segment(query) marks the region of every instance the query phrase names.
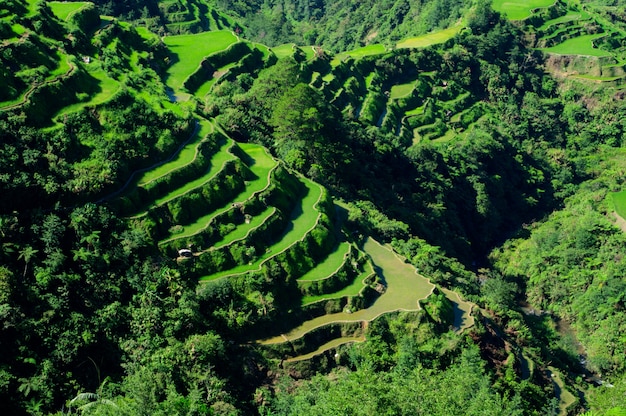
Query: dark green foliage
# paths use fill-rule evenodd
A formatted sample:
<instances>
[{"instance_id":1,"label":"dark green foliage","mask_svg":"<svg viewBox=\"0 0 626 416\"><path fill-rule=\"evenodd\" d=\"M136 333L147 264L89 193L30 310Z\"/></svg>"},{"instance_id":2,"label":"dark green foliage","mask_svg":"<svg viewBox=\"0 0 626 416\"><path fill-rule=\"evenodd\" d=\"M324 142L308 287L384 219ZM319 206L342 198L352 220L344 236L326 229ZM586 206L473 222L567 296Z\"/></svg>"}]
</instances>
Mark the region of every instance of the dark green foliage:
<instances>
[{"instance_id":1,"label":"dark green foliage","mask_svg":"<svg viewBox=\"0 0 626 416\"><path fill-rule=\"evenodd\" d=\"M550 414L559 406L545 366L557 365L567 385L586 389L579 353L614 386L581 397L576 412L587 406L609 412L623 398L624 342L623 236L611 222L612 209L604 202L609 192L622 190L624 171L620 150L626 129L622 93L579 89L545 75L540 56L524 44L524 26L507 23L484 2L477 3L459 36L443 45L419 50L400 50L361 59L349 58L333 69L324 49L309 61L303 49L295 49L292 59L263 58L261 51L243 42L210 58L185 86L193 92L218 68L237 61L198 110L217 119L233 138L264 143L289 166L329 186L319 206L320 221L304 238L262 264L261 270L198 284L197 277L252 262L283 235L303 191L302 183L283 165L272 172L271 185L242 204L220 213L206 230L188 239L156 246L156 239L230 202L251 177L242 153L208 184L131 221L120 220L115 214L130 213L206 171L219 140L207 139L197 161L109 205L90 203L120 188L134 171L168 158L190 135L193 126L186 106L175 115L155 71L163 68L167 52L158 39L147 41L128 25L114 21L99 29L99 13L123 15L149 27L185 31L236 26L273 44L295 40L339 51L371 41L390 42L456 21L462 4L448 0L366 2L244 2L217 0L213 2L101 1L99 11L89 5L65 24L52 16L46 2L5 1L0 16L1 55L0 101L26 99L0 113L0 374L1 414L41 414L65 411L106 414ZM311 294L335 291L353 280L363 259L351 259L331 278L305 287L296 281L333 249L341 219L329 195L348 200L347 229L386 240L435 283L458 290L490 313L462 336L448 331L453 316L450 301L437 289L418 313L386 315L368 324L365 343L333 349L306 363L278 365L276 358L312 351L335 336L360 335L367 325L353 324L323 328L267 354L247 342L288 331L310 316L364 308L380 296L373 277L361 295L301 307L302 291ZM100 92L100 83L85 71L81 55L97 56L107 74L120 82L120 92L107 102L51 119L59 108L88 100ZM258 215L269 206L278 210L244 239L176 264L171 259L182 245L204 251L251 215ZM386 94L392 86L410 83L416 87L408 96L392 100ZM280 385L277 373L313 379ZM66 75L50 76L66 58L73 65ZM312 374L343 366L331 379ZM616 21L621 12L615 7L602 15ZM444 144L428 143L428 137L452 137ZM609 35L603 46L620 47ZM539 19L558 16L549 8ZM489 251L516 235L488 258ZM405 111L423 108L407 120Z\"/></svg>"}]
</instances>

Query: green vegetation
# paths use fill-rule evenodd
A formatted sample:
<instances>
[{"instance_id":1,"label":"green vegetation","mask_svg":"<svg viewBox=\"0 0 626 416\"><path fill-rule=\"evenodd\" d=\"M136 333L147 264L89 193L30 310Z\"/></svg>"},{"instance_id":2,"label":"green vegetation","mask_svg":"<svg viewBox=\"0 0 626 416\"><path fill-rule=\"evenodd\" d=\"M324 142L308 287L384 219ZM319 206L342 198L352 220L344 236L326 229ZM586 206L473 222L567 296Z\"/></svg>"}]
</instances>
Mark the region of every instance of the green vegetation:
<instances>
[{"instance_id":1,"label":"green vegetation","mask_svg":"<svg viewBox=\"0 0 626 416\"><path fill-rule=\"evenodd\" d=\"M317 295L313 295L303 296L302 301L302 305L307 305L324 300L335 299L339 299L345 297L356 297L361 293L365 286L365 281L372 278L375 274L372 266L369 262L364 265L364 270L361 274L357 275L352 284L351 284L336 292Z\"/></svg>"},{"instance_id":2,"label":"green vegetation","mask_svg":"<svg viewBox=\"0 0 626 416\"><path fill-rule=\"evenodd\" d=\"M554 4L554 0L526 0L522 1L500 0L494 0L492 5L495 10L504 14L511 20L522 20L530 17L533 11L538 8L544 8Z\"/></svg>"},{"instance_id":3,"label":"green vegetation","mask_svg":"<svg viewBox=\"0 0 626 416\"><path fill-rule=\"evenodd\" d=\"M410 94L414 88L414 84L412 83L406 83L408 84L395 85L391 87L390 94L390 98L393 99L401 98L406 96Z\"/></svg>"},{"instance_id":4,"label":"green vegetation","mask_svg":"<svg viewBox=\"0 0 626 416\"><path fill-rule=\"evenodd\" d=\"M602 57L611 55L610 53L594 47L594 41L605 36L604 34L599 34L597 35L591 35L581 36L571 39L566 40L559 44L552 47L543 49L545 51L549 53L568 55L580 55Z\"/></svg>"},{"instance_id":5,"label":"green vegetation","mask_svg":"<svg viewBox=\"0 0 626 416\"><path fill-rule=\"evenodd\" d=\"M428 279L418 274L413 266L405 263L390 249L369 238L365 243L363 248L366 253L370 255L374 264L379 267L381 276L387 285L385 293L370 306L352 313L343 312L325 315L307 321L298 327L285 334L262 341L265 345L299 338L317 328L327 325L340 322L349 322L370 321L386 313L399 310L410 311L420 309L419 301L429 296L435 288Z\"/></svg>"},{"instance_id":6,"label":"green vegetation","mask_svg":"<svg viewBox=\"0 0 626 416\"><path fill-rule=\"evenodd\" d=\"M231 276L245 273L251 271L258 270L265 261L283 252L296 242L303 239L318 223L320 214L316 207L323 195L323 188L316 184L304 178L304 182L307 190L306 196L300 202L292 214L291 223L286 232L280 237L279 241L269 247L263 255L259 256L256 261L238 266L234 268L209 276L203 277L202 280L212 280L227 276Z\"/></svg>"},{"instance_id":7,"label":"green vegetation","mask_svg":"<svg viewBox=\"0 0 626 416\"><path fill-rule=\"evenodd\" d=\"M70 2L52 1L48 3L53 13L61 20L68 21L71 15L79 10L89 4L88 2Z\"/></svg>"},{"instance_id":8,"label":"green vegetation","mask_svg":"<svg viewBox=\"0 0 626 416\"><path fill-rule=\"evenodd\" d=\"M173 55L170 59L172 62L167 71L168 75L167 80L168 84L175 90L180 90L186 80L200 65L203 59L214 53L221 51L225 49L237 41L236 35L229 31L218 31L216 32L205 32L201 34L189 35L178 35L165 37L163 41L168 47L172 51Z\"/></svg>"},{"instance_id":9,"label":"green vegetation","mask_svg":"<svg viewBox=\"0 0 626 416\"><path fill-rule=\"evenodd\" d=\"M5 0L0 13L0 219L0 339L12 341L0 344L0 413L14 415L199 414L501 414L505 415L616 414L624 410L626 229L624 96L626 20L623 1L497 2L495 12L487 2L382 0L297 2L212 0L58 2Z\"/></svg>"},{"instance_id":10,"label":"green vegetation","mask_svg":"<svg viewBox=\"0 0 626 416\"><path fill-rule=\"evenodd\" d=\"M423 35L405 39L397 43L396 48L422 48L427 47L445 42L449 40L459 33L462 27L461 25L456 25L443 30L439 30Z\"/></svg>"},{"instance_id":11,"label":"green vegetation","mask_svg":"<svg viewBox=\"0 0 626 416\"><path fill-rule=\"evenodd\" d=\"M327 278L335 272L344 262L347 257L350 253L351 249L350 243L344 242L337 246L335 250L329 254L325 260L319 264L313 269L299 279L301 281L313 281Z\"/></svg>"},{"instance_id":12,"label":"green vegetation","mask_svg":"<svg viewBox=\"0 0 626 416\"><path fill-rule=\"evenodd\" d=\"M622 191L620 192L616 192L611 194L611 196L615 212L623 218L626 218L626 191Z\"/></svg>"}]
</instances>

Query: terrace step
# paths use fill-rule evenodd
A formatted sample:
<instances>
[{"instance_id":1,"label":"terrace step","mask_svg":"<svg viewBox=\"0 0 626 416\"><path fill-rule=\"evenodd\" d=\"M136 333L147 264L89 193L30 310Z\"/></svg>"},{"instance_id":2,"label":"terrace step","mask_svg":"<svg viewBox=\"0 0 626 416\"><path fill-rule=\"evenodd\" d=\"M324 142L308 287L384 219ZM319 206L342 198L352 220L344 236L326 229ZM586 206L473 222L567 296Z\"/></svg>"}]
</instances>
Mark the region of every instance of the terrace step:
<instances>
[{"instance_id":1,"label":"terrace step","mask_svg":"<svg viewBox=\"0 0 626 416\"><path fill-rule=\"evenodd\" d=\"M251 145L241 145L244 149L238 146L233 148L240 158L227 162L220 172L222 186L217 185L218 178L184 196L190 201L194 200L198 201L194 205L178 206L174 204L180 204L180 197L166 205L173 221L169 226L180 226L181 232L174 234L170 233L158 244L163 245L179 239L186 238L199 233L208 228L216 217L245 203L270 186L272 172L278 165L277 161L272 158L262 146ZM186 218L178 218L172 213L173 209L184 214ZM159 215L167 214L157 208ZM204 201L201 205L199 201Z\"/></svg>"},{"instance_id":2,"label":"terrace step","mask_svg":"<svg viewBox=\"0 0 626 416\"><path fill-rule=\"evenodd\" d=\"M224 269L203 277L201 280L206 281L258 271L269 261L274 259L280 255L284 255L298 243L304 241L307 237L320 223L322 216L319 205L327 196L324 189L319 185L303 177L301 179L307 189L307 193L298 203L292 213L290 219L284 228L282 235L275 240L266 250L255 259L247 264L243 264L230 268Z\"/></svg>"}]
</instances>

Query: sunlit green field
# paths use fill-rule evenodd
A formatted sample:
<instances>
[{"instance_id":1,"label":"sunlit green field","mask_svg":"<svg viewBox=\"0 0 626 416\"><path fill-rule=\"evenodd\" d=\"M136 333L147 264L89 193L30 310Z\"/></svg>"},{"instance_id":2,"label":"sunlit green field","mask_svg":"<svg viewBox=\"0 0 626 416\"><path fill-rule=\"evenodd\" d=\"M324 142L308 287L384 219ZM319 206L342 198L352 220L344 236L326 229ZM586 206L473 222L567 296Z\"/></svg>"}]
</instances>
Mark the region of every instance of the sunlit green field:
<instances>
[{"instance_id":1,"label":"sunlit green field","mask_svg":"<svg viewBox=\"0 0 626 416\"><path fill-rule=\"evenodd\" d=\"M271 48L271 51L275 54L278 59L288 57L293 55L294 51L295 44L291 43L287 43L289 44L284 44L276 46Z\"/></svg>"},{"instance_id":2,"label":"sunlit green field","mask_svg":"<svg viewBox=\"0 0 626 416\"><path fill-rule=\"evenodd\" d=\"M542 50L549 53L564 55L578 55L602 57L605 56L612 56L609 52L599 49L593 47L593 41L607 35L603 34L594 34L592 35L585 35L566 40L559 44L549 48L541 49Z\"/></svg>"},{"instance_id":3,"label":"sunlit green field","mask_svg":"<svg viewBox=\"0 0 626 416\"><path fill-rule=\"evenodd\" d=\"M447 29L439 31L434 32L416 37L407 39L402 41L397 44L397 48L421 48L426 47L437 44L442 43L452 38L461 30L462 26L461 25L457 25Z\"/></svg>"},{"instance_id":4,"label":"sunlit green field","mask_svg":"<svg viewBox=\"0 0 626 416\"><path fill-rule=\"evenodd\" d=\"M197 69L204 58L214 53L225 49L229 46L237 41L236 35L229 31L214 31L188 35L167 36L162 39L169 49L176 55L177 59L167 70L168 77L167 82L174 90L178 90L182 88L184 81Z\"/></svg>"},{"instance_id":5,"label":"sunlit green field","mask_svg":"<svg viewBox=\"0 0 626 416\"><path fill-rule=\"evenodd\" d=\"M329 254L327 258L316 266L316 267L301 277L298 281L310 281L319 280L327 278L333 274L342 266L347 255L350 253L351 247L349 243L345 242L339 244L333 252Z\"/></svg>"},{"instance_id":6,"label":"sunlit green field","mask_svg":"<svg viewBox=\"0 0 626 416\"><path fill-rule=\"evenodd\" d=\"M163 241L163 243L188 237L200 232L209 226L214 218L231 208L233 202L242 202L250 198L254 194L266 188L270 183L270 172L277 166L277 162L270 156L266 149L259 145L250 143L239 145L255 162L249 169L256 175L256 179L247 182L245 189L232 200L224 204L224 206L197 219L192 223L184 226L181 233L178 233Z\"/></svg>"},{"instance_id":7,"label":"sunlit green field","mask_svg":"<svg viewBox=\"0 0 626 416\"><path fill-rule=\"evenodd\" d=\"M366 263L364 267L365 269L360 275L356 277L353 283L336 292L312 296L304 296L302 300L302 305L306 305L324 300L333 299L338 299L347 296L358 296L361 291L365 286L363 281L375 273L370 263Z\"/></svg>"},{"instance_id":8,"label":"sunlit green field","mask_svg":"<svg viewBox=\"0 0 626 416\"><path fill-rule=\"evenodd\" d=\"M492 5L493 9L502 13L512 20L522 20L529 17L534 9L539 8L547 7L554 4L555 0L493 0Z\"/></svg>"},{"instance_id":9,"label":"sunlit green field","mask_svg":"<svg viewBox=\"0 0 626 416\"><path fill-rule=\"evenodd\" d=\"M65 21L75 12L85 6L89 4L88 2L70 2L52 1L48 2L48 3L54 15L58 17L61 20Z\"/></svg>"},{"instance_id":10,"label":"sunlit green field","mask_svg":"<svg viewBox=\"0 0 626 416\"><path fill-rule=\"evenodd\" d=\"M141 186L149 183L179 168L192 162L195 158L197 154L197 149L199 144L209 133L213 131L213 125L209 122L205 120L201 120L200 127L192 140L178 153L174 159L138 176L137 183Z\"/></svg>"},{"instance_id":11,"label":"sunlit green field","mask_svg":"<svg viewBox=\"0 0 626 416\"><path fill-rule=\"evenodd\" d=\"M95 106L106 102L111 99L120 88L120 82L108 76L108 75L104 69L102 69L98 61L94 59L91 63L85 66L89 75L91 75L97 83L100 90L87 101L74 104L63 108L60 114L70 113L79 110L88 105Z\"/></svg>"},{"instance_id":12,"label":"sunlit green field","mask_svg":"<svg viewBox=\"0 0 626 416\"><path fill-rule=\"evenodd\" d=\"M220 248L231 244L237 241L242 240L247 237L250 232L262 225L272 216L276 214L277 210L275 207L268 207L261 213L251 219L249 223L240 224L231 232L227 234L219 241L214 244L214 248Z\"/></svg>"},{"instance_id":13,"label":"sunlit green field","mask_svg":"<svg viewBox=\"0 0 626 416\"><path fill-rule=\"evenodd\" d=\"M233 143L229 140L224 143L223 147L214 154L211 159L211 165L206 174L194 180L187 182L185 185L154 201L154 204L158 206L168 202L200 186L214 178L223 168L228 161L235 159L235 156L227 150Z\"/></svg>"},{"instance_id":14,"label":"sunlit green field","mask_svg":"<svg viewBox=\"0 0 626 416\"><path fill-rule=\"evenodd\" d=\"M366 46L349 51L337 54L331 62L331 65L334 66L338 65L341 61L349 57L355 58L359 58L367 56L376 55L382 54L386 52L386 48L381 44L372 44Z\"/></svg>"},{"instance_id":15,"label":"sunlit green field","mask_svg":"<svg viewBox=\"0 0 626 416\"><path fill-rule=\"evenodd\" d=\"M241 274L249 271L258 270L265 261L271 257L287 249L296 242L302 240L316 225L319 220L319 212L316 206L323 194L323 188L319 185L305 178L302 178L308 190L307 194L301 201L300 207L295 210L296 216L292 219L290 228L283 235L280 240L270 247L265 254L252 263L241 265L232 269L212 275L201 278L201 280L213 280L227 276Z\"/></svg>"},{"instance_id":16,"label":"sunlit green field","mask_svg":"<svg viewBox=\"0 0 626 416\"><path fill-rule=\"evenodd\" d=\"M590 15L586 12L583 11L579 12L569 11L568 13L562 16L547 21L537 29L542 30L547 30L550 26L563 23L580 20L586 20L590 18Z\"/></svg>"},{"instance_id":17,"label":"sunlit green field","mask_svg":"<svg viewBox=\"0 0 626 416\"><path fill-rule=\"evenodd\" d=\"M420 309L418 301L427 297L432 293L434 286L428 279L417 273L414 267L406 263L389 248L380 244L370 237L363 246L364 251L370 255L375 265L379 267L383 278L387 284L387 291L381 296L369 307L350 314L343 312L324 315L305 322L287 334L261 341L264 344L280 343L299 338L314 329L336 322L349 322L370 321L383 314L389 312L401 310L411 311Z\"/></svg>"},{"instance_id":18,"label":"sunlit green field","mask_svg":"<svg viewBox=\"0 0 626 416\"><path fill-rule=\"evenodd\" d=\"M397 85L394 85L391 87L390 96L391 99L395 99L403 97L409 95L414 88L415 82L409 82L409 83Z\"/></svg>"},{"instance_id":19,"label":"sunlit green field","mask_svg":"<svg viewBox=\"0 0 626 416\"><path fill-rule=\"evenodd\" d=\"M626 220L626 191L622 191L620 192L615 192L611 194L614 207L617 214Z\"/></svg>"}]
</instances>

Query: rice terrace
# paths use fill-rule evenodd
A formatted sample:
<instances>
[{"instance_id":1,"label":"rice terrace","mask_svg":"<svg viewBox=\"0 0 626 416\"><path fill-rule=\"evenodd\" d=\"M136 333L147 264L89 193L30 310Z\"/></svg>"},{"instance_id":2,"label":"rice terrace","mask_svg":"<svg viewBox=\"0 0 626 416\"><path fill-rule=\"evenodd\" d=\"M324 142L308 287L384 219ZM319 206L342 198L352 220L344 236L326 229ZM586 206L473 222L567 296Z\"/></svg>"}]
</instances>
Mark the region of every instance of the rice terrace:
<instances>
[{"instance_id":1,"label":"rice terrace","mask_svg":"<svg viewBox=\"0 0 626 416\"><path fill-rule=\"evenodd\" d=\"M626 327L626 205L624 149L626 145L626 0L361 1L253 2L222 0L53 1L6 0L0 13L0 187L0 317L0 353L0 414L203 414L207 415L410 414L614 415L624 411Z\"/></svg>"}]
</instances>

